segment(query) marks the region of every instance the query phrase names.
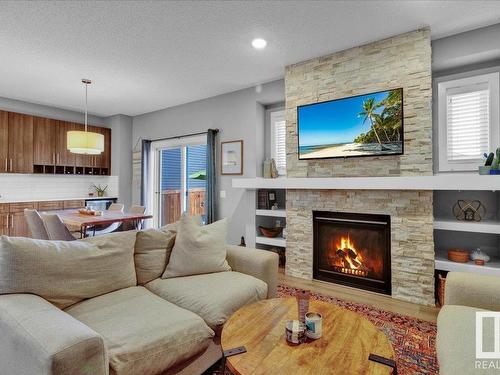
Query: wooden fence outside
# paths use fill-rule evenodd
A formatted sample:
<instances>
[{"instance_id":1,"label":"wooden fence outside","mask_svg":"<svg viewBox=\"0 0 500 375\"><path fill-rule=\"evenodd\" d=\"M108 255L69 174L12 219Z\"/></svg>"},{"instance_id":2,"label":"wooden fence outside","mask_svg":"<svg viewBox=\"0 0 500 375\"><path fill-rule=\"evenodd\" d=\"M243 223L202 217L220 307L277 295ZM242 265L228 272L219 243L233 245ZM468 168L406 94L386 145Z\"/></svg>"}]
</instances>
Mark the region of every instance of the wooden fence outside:
<instances>
[{"instance_id":1,"label":"wooden fence outside","mask_svg":"<svg viewBox=\"0 0 500 375\"><path fill-rule=\"evenodd\" d=\"M181 198L182 190L166 190L162 191L161 206L162 211L161 218L161 225L164 225L178 221L182 214L181 202L182 202ZM188 213L191 215L205 215L205 188L195 188L188 191Z\"/></svg>"}]
</instances>

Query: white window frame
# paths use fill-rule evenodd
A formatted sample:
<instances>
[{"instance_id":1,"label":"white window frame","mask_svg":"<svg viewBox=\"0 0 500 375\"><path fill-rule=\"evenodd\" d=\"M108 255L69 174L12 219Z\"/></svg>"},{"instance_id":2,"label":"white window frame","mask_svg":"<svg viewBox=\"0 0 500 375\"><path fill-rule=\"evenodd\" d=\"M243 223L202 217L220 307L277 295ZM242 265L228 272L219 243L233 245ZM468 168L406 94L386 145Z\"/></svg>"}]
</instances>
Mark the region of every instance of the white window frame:
<instances>
[{"instance_id":1,"label":"white window frame","mask_svg":"<svg viewBox=\"0 0 500 375\"><path fill-rule=\"evenodd\" d=\"M185 212L187 207L186 200L187 179L186 172L186 147L206 143L206 135L197 135L157 141L152 141L151 148L152 163L150 163L150 168L149 175L154 177L151 185L149 185L150 192L149 196L151 197L150 207L153 207L153 225L156 229L160 224L160 212L161 214L160 200L161 164L161 150L171 148L181 148L181 193L182 211Z\"/></svg>"},{"instance_id":2,"label":"white window frame","mask_svg":"<svg viewBox=\"0 0 500 375\"><path fill-rule=\"evenodd\" d=\"M448 160L447 139L447 91L454 88L458 89L477 85L478 86L487 84L489 89L490 101L489 106L490 110L489 117L489 151L495 151L500 145L500 136L499 113L500 108L499 89L499 72L494 73L478 74L463 78L458 75L443 77L437 82L438 100L437 111L438 109L438 125L437 129L438 135L438 172L463 171L472 171L477 170L478 166L482 164L483 158L472 160L466 160L454 162Z\"/></svg>"},{"instance_id":3,"label":"white window frame","mask_svg":"<svg viewBox=\"0 0 500 375\"><path fill-rule=\"evenodd\" d=\"M279 111L274 111L270 113L271 138L271 158L277 160L276 149L275 134L276 136L276 122L285 121L285 110L277 110ZM278 175L282 176L286 176L286 152L285 155L285 169L278 168ZM286 124L285 127L286 130Z\"/></svg>"}]
</instances>

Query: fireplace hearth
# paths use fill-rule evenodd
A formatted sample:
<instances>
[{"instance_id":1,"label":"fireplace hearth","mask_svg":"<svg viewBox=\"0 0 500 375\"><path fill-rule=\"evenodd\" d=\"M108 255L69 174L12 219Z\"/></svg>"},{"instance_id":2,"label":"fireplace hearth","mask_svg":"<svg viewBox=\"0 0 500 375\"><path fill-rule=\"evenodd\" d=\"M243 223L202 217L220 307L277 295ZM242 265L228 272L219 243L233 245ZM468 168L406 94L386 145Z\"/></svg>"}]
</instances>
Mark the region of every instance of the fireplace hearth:
<instances>
[{"instance_id":1,"label":"fireplace hearth","mask_svg":"<svg viewBox=\"0 0 500 375\"><path fill-rule=\"evenodd\" d=\"M391 283L390 216L386 215L320 211L313 211L313 229L314 233L313 256L313 275L315 279L332 282L386 294L391 294Z\"/></svg>"}]
</instances>

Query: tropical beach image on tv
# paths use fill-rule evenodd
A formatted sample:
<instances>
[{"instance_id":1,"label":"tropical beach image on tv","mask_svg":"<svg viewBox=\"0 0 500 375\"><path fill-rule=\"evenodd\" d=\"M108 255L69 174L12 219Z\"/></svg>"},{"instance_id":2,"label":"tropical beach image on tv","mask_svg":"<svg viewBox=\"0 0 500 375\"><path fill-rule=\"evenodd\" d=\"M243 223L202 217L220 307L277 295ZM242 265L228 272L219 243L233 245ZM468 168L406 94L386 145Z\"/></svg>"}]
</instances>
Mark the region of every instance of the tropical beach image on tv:
<instances>
[{"instance_id":1,"label":"tropical beach image on tv","mask_svg":"<svg viewBox=\"0 0 500 375\"><path fill-rule=\"evenodd\" d=\"M403 154L403 125L402 102L402 88L390 90L302 106L297 107L298 125L299 159L312 159Z\"/></svg>"}]
</instances>

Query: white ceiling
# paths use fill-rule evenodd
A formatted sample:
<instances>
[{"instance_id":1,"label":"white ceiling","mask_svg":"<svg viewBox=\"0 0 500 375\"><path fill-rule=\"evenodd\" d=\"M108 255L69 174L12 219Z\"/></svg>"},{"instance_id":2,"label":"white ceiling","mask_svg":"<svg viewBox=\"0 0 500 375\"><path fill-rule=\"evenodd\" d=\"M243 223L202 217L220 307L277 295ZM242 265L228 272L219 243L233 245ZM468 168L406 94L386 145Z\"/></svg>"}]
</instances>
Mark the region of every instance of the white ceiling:
<instances>
[{"instance_id":1,"label":"white ceiling","mask_svg":"<svg viewBox=\"0 0 500 375\"><path fill-rule=\"evenodd\" d=\"M118 2L71 1L33 2L14 1L0 3L0 96L69 109L81 110L84 92L80 79L84 77L94 80L89 92L89 111L97 115L106 116L116 114L136 115L236 90L283 77L285 65L333 52L425 26L431 26L433 39L500 22L500 1L367 1L318 2L300 1L254 1L152 2L140 1ZM254 50L249 43L255 36L268 40L268 47L261 51Z\"/></svg>"}]
</instances>

